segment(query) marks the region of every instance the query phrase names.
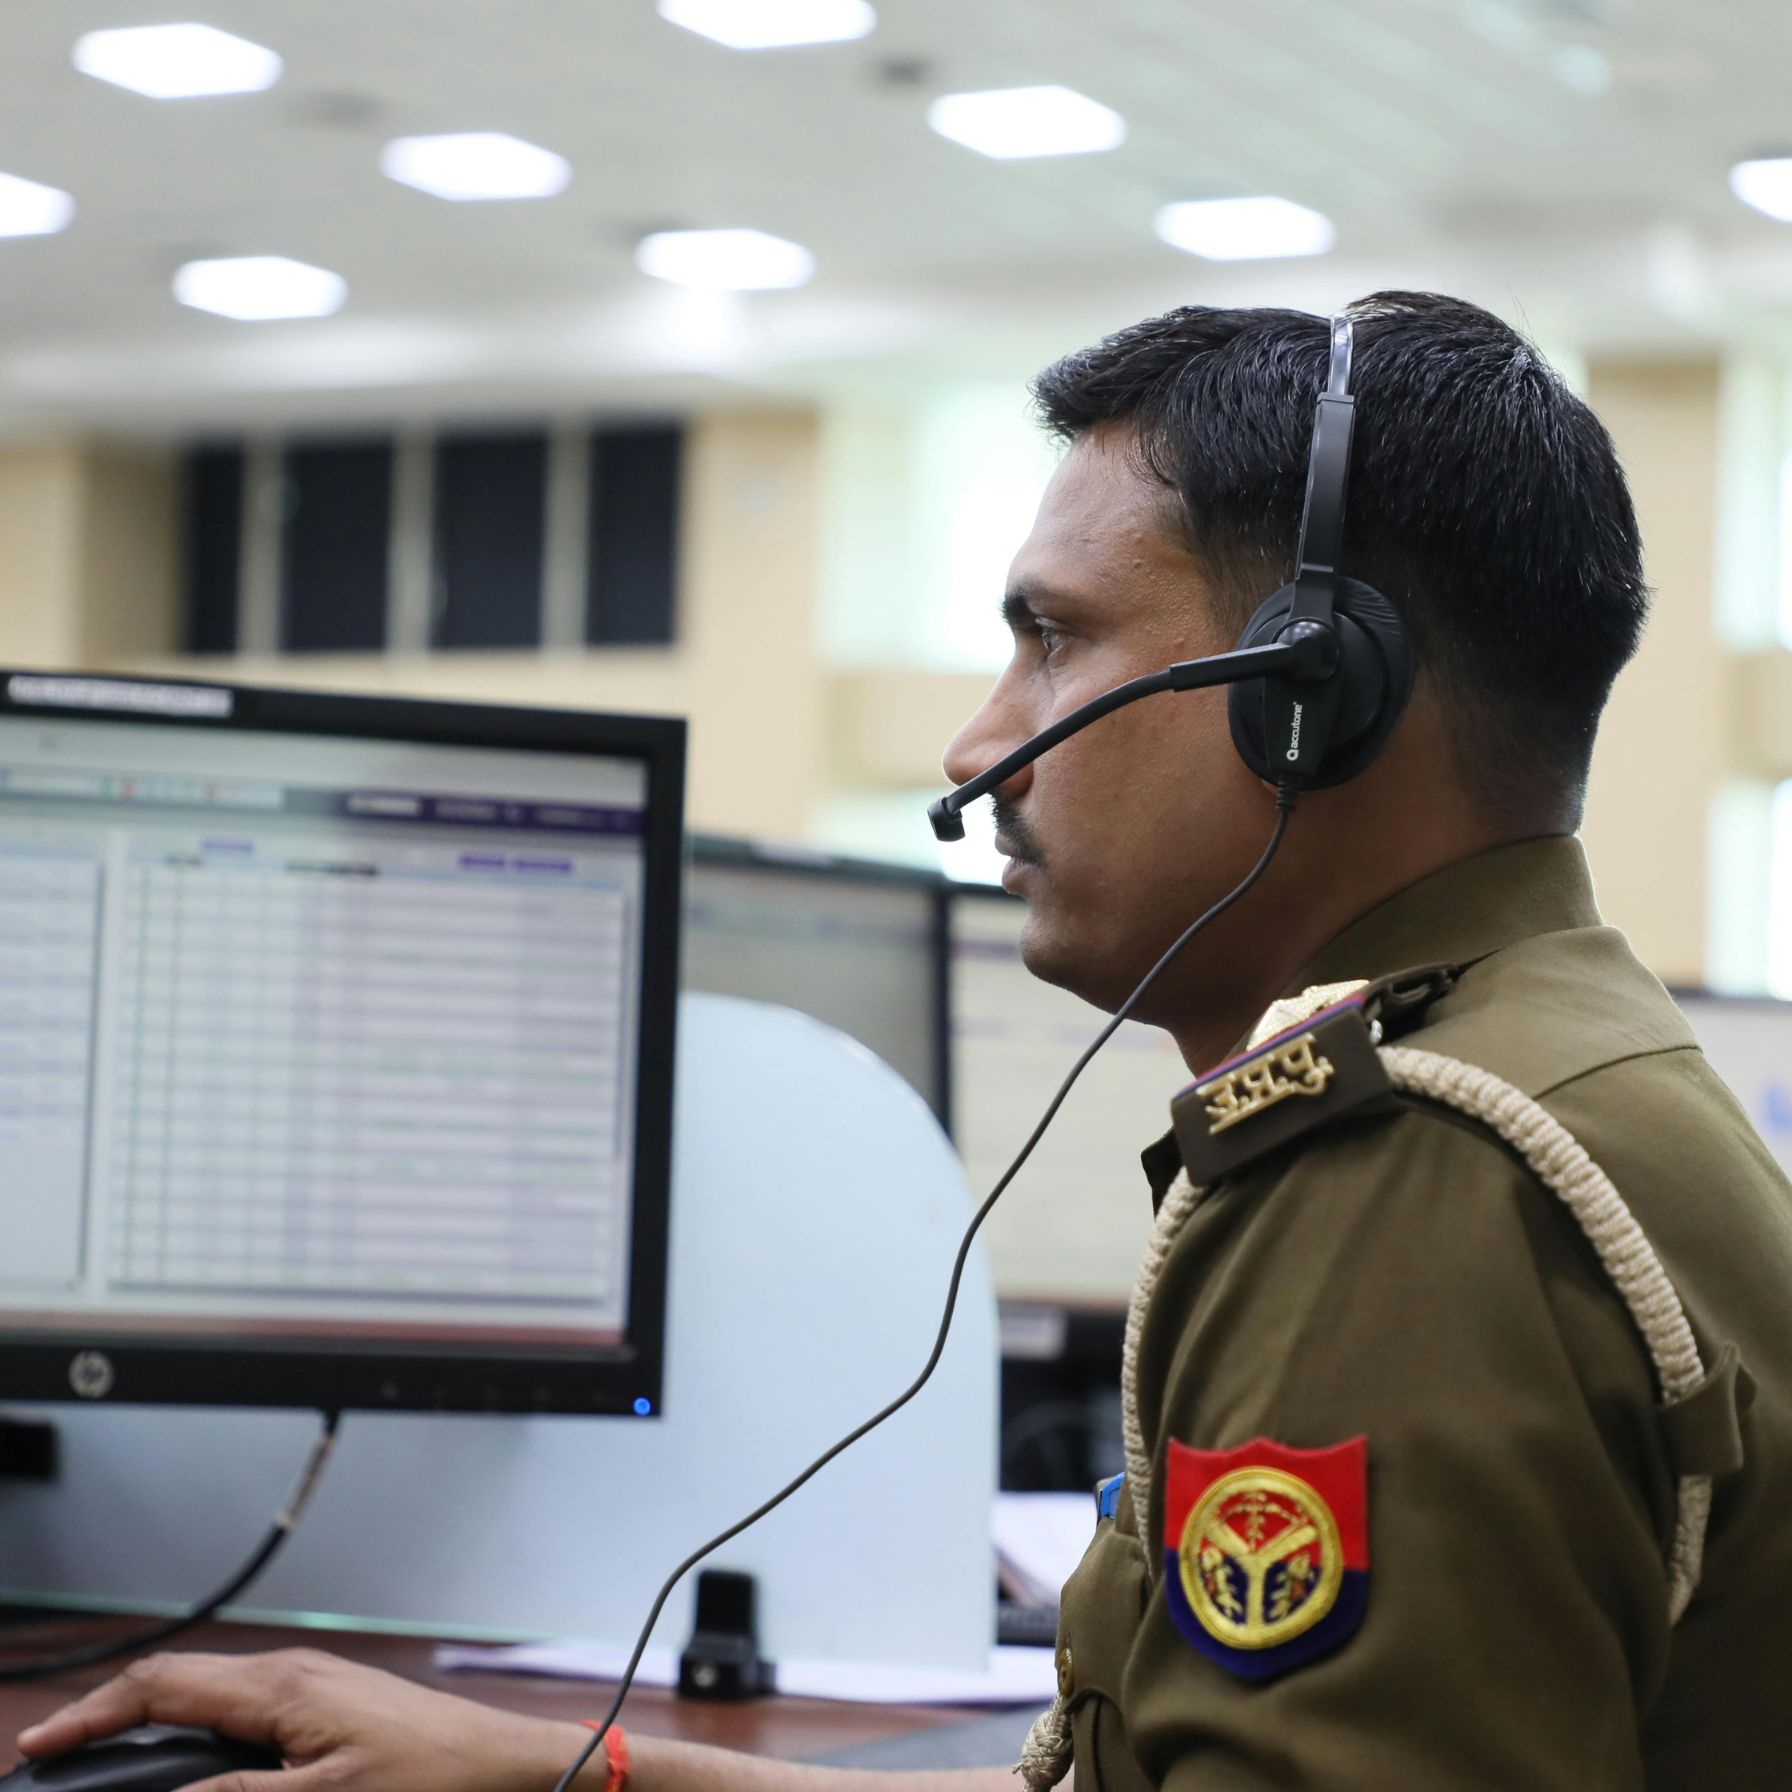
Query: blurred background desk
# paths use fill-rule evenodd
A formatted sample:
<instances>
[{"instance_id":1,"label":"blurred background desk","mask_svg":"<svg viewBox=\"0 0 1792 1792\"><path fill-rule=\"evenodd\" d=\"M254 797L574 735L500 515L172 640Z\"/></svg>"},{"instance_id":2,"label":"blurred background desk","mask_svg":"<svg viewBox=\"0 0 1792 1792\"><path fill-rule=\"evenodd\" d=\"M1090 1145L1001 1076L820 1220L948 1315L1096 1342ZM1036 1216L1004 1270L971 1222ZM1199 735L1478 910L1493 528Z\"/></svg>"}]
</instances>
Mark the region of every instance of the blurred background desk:
<instances>
[{"instance_id":1,"label":"blurred background desk","mask_svg":"<svg viewBox=\"0 0 1792 1792\"><path fill-rule=\"evenodd\" d=\"M666 1689L643 1688L631 1694L624 1713L625 1728L640 1735L658 1735L788 1759L813 1758L955 1724L975 1714L954 1708L858 1705L831 1701L774 1697L736 1703L707 1703L680 1699ZM299 1646L320 1648L445 1691L512 1711L571 1722L601 1714L612 1689L594 1683L439 1669L432 1666L433 1640L411 1637L213 1622L180 1639L183 1648L238 1654ZM0 1635L0 1665L77 1648L111 1635L126 1636L145 1627L142 1617L107 1619L55 1617L14 1612ZM17 1756L12 1742L18 1731L119 1671L121 1662L21 1684L0 1684L0 1740L7 1761Z\"/></svg>"}]
</instances>

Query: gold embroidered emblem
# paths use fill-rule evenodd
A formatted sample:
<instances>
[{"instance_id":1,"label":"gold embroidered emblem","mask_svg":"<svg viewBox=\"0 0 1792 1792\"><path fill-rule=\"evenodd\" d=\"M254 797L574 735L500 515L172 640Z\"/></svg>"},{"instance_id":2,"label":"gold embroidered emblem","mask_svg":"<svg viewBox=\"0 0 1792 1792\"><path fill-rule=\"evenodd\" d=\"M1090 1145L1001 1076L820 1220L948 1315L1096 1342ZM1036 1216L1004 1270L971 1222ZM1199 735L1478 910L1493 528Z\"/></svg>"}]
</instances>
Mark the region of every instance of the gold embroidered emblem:
<instances>
[{"instance_id":1,"label":"gold embroidered emblem","mask_svg":"<svg viewBox=\"0 0 1792 1792\"><path fill-rule=\"evenodd\" d=\"M1291 1640L1317 1625L1334 1606L1343 1581L1343 1557L1338 1523L1324 1498L1309 1483L1281 1470L1253 1466L1217 1479L1188 1515L1179 1543L1180 1578L1189 1606L1205 1630L1222 1643L1240 1650L1266 1649Z\"/></svg>"},{"instance_id":2,"label":"gold embroidered emblem","mask_svg":"<svg viewBox=\"0 0 1792 1792\"><path fill-rule=\"evenodd\" d=\"M1206 1102L1210 1136L1215 1136L1294 1095L1315 1096L1323 1094L1334 1073L1332 1063L1322 1055L1316 1055L1314 1035L1310 1031L1196 1088L1195 1094Z\"/></svg>"}]
</instances>

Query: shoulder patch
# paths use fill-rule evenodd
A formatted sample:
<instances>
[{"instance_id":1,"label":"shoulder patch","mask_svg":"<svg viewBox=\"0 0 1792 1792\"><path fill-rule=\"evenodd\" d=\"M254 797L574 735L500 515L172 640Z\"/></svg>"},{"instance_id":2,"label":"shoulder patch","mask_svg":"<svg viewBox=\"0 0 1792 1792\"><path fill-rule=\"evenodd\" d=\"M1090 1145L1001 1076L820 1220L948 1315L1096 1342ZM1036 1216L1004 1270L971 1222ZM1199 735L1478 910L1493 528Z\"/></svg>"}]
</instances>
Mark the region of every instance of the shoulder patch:
<instances>
[{"instance_id":1,"label":"shoulder patch","mask_svg":"<svg viewBox=\"0 0 1792 1792\"><path fill-rule=\"evenodd\" d=\"M1368 1601L1367 1440L1360 1436L1328 1449L1291 1449L1262 1437L1226 1453L1192 1449L1171 1438L1166 1463L1164 1551L1166 1604L1175 1626L1196 1649L1243 1679L1266 1680L1329 1654L1348 1640L1362 1624Z\"/></svg>"},{"instance_id":2,"label":"shoulder patch","mask_svg":"<svg viewBox=\"0 0 1792 1792\"><path fill-rule=\"evenodd\" d=\"M1393 1084L1377 1054L1363 995L1358 994L1267 1040L1204 1076L1171 1102L1173 1128L1190 1180L1197 1185L1213 1181L1295 1139L1344 1118L1392 1106Z\"/></svg>"}]
</instances>

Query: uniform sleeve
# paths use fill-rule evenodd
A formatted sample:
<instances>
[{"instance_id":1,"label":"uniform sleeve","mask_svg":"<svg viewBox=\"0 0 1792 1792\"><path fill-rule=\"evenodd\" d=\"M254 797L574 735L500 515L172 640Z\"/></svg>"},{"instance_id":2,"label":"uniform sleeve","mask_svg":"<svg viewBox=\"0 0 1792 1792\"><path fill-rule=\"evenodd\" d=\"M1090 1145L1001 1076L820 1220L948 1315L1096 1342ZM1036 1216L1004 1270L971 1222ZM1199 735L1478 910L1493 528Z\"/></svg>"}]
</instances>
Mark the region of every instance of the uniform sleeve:
<instances>
[{"instance_id":1,"label":"uniform sleeve","mask_svg":"<svg viewBox=\"0 0 1792 1792\"><path fill-rule=\"evenodd\" d=\"M1167 1792L1362 1792L1368 1788L1449 1788L1451 1792L1624 1792L1642 1786L1638 1722L1664 1671L1668 1639L1665 1546L1674 1490L1654 1422L1655 1390L1645 1350L1570 1215L1493 1137L1432 1110L1410 1105L1395 1115L1343 1125L1218 1187L1194 1213L1175 1244L1147 1316L1138 1371L1140 1417L1153 1468L1146 1538L1154 1557L1153 1586L1124 1674L1122 1701L1128 1743L1147 1779ZM1334 1649L1265 1679L1246 1678L1195 1646L1165 1584L1166 1457L1172 1440L1198 1451L1228 1452L1262 1437L1293 1450L1325 1450L1359 1436L1367 1439L1367 1602L1360 1624Z\"/></svg>"}]
</instances>

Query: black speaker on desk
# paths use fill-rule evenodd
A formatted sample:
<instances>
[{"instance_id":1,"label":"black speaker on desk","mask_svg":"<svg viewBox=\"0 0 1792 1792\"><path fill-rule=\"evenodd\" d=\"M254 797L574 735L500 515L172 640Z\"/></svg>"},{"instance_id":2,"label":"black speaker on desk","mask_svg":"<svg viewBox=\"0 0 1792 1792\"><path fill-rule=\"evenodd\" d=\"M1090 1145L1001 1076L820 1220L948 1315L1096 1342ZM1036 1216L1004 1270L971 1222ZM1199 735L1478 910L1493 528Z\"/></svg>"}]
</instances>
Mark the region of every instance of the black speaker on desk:
<instances>
[{"instance_id":1,"label":"black speaker on desk","mask_svg":"<svg viewBox=\"0 0 1792 1792\"><path fill-rule=\"evenodd\" d=\"M759 1657L756 1621L756 1582L750 1573L725 1570L704 1570L698 1577L693 1633L680 1659L678 1691L682 1697L713 1700L737 1700L760 1696L773 1690L773 1665Z\"/></svg>"}]
</instances>

